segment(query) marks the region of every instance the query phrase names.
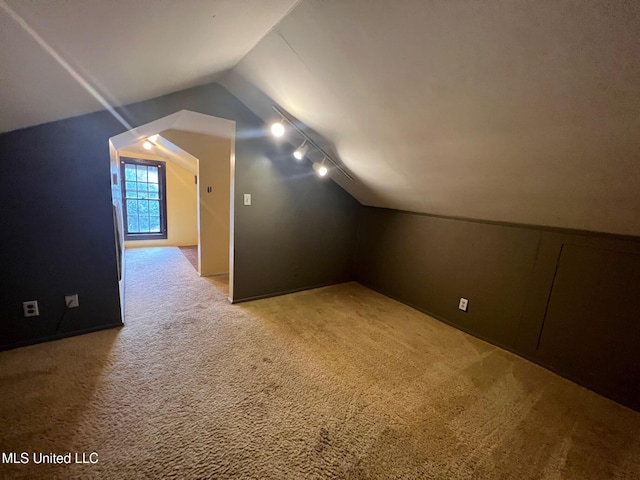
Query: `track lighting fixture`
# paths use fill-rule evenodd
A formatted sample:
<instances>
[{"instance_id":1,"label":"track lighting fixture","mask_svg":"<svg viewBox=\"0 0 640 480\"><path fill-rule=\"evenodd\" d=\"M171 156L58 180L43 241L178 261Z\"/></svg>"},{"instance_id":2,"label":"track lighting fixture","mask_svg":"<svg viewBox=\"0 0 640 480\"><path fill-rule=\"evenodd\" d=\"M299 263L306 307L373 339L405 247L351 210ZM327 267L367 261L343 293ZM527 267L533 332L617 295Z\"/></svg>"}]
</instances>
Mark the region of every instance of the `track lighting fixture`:
<instances>
[{"instance_id":1,"label":"track lighting fixture","mask_svg":"<svg viewBox=\"0 0 640 480\"><path fill-rule=\"evenodd\" d=\"M279 137L283 136L285 132L284 122L288 123L287 128L289 127L303 139L302 144L293 153L294 158L301 161L305 156L312 161L310 147L323 157L322 162L315 162L312 164L313 168L320 177L325 177L328 173L328 168L327 163L331 165L334 169L338 171L348 179L352 181L354 180L345 167L336 161L321 147L308 136L299 126L300 122L274 104L272 109L280 116L281 120L271 125L271 132L274 136Z\"/></svg>"},{"instance_id":2,"label":"track lighting fixture","mask_svg":"<svg viewBox=\"0 0 640 480\"><path fill-rule=\"evenodd\" d=\"M302 160L306 154L308 149L306 138L301 145L293 152L293 156L298 160Z\"/></svg>"},{"instance_id":3,"label":"track lighting fixture","mask_svg":"<svg viewBox=\"0 0 640 480\"><path fill-rule=\"evenodd\" d=\"M148 140L143 143L143 145L144 149L149 150L151 150L153 147L152 143Z\"/></svg>"},{"instance_id":4,"label":"track lighting fixture","mask_svg":"<svg viewBox=\"0 0 640 480\"><path fill-rule=\"evenodd\" d=\"M281 137L283 136L285 132L285 128L281 120L278 122L274 122L271 126L271 133L276 137Z\"/></svg>"},{"instance_id":5,"label":"track lighting fixture","mask_svg":"<svg viewBox=\"0 0 640 480\"><path fill-rule=\"evenodd\" d=\"M318 162L313 163L313 168L320 177L323 177L327 175L328 171L327 167L324 165L325 159L323 159L322 163L318 163Z\"/></svg>"}]
</instances>

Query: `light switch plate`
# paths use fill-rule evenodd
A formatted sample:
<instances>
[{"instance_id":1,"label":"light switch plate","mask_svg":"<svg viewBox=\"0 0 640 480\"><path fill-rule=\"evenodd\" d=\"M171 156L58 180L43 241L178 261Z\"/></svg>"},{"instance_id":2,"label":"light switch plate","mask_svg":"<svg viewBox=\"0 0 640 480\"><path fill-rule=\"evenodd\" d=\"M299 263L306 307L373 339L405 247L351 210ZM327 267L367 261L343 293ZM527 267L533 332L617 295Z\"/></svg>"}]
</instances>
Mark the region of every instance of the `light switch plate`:
<instances>
[{"instance_id":1,"label":"light switch plate","mask_svg":"<svg viewBox=\"0 0 640 480\"><path fill-rule=\"evenodd\" d=\"M245 193L244 196L244 205L246 206L250 206L251 204L251 194Z\"/></svg>"},{"instance_id":2,"label":"light switch plate","mask_svg":"<svg viewBox=\"0 0 640 480\"><path fill-rule=\"evenodd\" d=\"M467 312L468 308L468 299L462 298L460 298L459 305L459 309L465 312Z\"/></svg>"}]
</instances>

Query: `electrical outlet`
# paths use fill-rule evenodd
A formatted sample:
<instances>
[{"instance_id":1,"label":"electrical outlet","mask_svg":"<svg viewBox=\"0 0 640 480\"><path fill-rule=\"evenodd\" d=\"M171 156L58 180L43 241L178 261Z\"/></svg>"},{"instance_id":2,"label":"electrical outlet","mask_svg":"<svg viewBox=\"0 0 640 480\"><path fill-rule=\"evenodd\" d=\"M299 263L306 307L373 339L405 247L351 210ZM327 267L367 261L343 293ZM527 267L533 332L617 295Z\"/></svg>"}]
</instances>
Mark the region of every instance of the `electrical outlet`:
<instances>
[{"instance_id":1,"label":"electrical outlet","mask_svg":"<svg viewBox=\"0 0 640 480\"><path fill-rule=\"evenodd\" d=\"M69 295L65 296L65 304L67 308L74 308L79 307L79 300L77 292L76 294Z\"/></svg>"},{"instance_id":2,"label":"electrical outlet","mask_svg":"<svg viewBox=\"0 0 640 480\"><path fill-rule=\"evenodd\" d=\"M33 300L31 301L27 301L23 302L23 309L24 317L40 316L39 315L39 311L38 304L37 300Z\"/></svg>"},{"instance_id":3,"label":"electrical outlet","mask_svg":"<svg viewBox=\"0 0 640 480\"><path fill-rule=\"evenodd\" d=\"M459 309L462 311L467 312L468 308L468 299L464 298L460 298L459 303Z\"/></svg>"},{"instance_id":4,"label":"electrical outlet","mask_svg":"<svg viewBox=\"0 0 640 480\"><path fill-rule=\"evenodd\" d=\"M251 194L245 193L244 196L244 205L246 206L250 206L251 204Z\"/></svg>"}]
</instances>

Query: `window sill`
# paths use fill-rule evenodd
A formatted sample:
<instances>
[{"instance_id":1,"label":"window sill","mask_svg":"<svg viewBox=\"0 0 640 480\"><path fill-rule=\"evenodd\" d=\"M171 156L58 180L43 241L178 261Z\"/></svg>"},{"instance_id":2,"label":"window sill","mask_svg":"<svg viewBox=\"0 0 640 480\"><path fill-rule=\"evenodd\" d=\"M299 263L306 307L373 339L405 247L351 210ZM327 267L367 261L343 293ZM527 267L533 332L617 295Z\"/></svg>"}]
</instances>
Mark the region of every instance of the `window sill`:
<instances>
[{"instance_id":1,"label":"window sill","mask_svg":"<svg viewBox=\"0 0 640 480\"><path fill-rule=\"evenodd\" d=\"M158 233L156 234L124 234L124 241L149 240L163 240L167 239L167 233Z\"/></svg>"}]
</instances>

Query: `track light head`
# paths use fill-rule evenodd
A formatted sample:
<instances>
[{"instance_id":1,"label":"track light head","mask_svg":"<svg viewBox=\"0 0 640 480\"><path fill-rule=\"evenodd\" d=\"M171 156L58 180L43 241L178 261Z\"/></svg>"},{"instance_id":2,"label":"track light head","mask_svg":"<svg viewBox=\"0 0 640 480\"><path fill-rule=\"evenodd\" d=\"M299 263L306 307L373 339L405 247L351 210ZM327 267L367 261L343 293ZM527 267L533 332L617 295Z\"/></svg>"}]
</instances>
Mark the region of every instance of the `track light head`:
<instances>
[{"instance_id":1,"label":"track light head","mask_svg":"<svg viewBox=\"0 0 640 480\"><path fill-rule=\"evenodd\" d=\"M298 160L302 160L306 154L308 150L308 146L306 144L306 139L293 153L294 158Z\"/></svg>"},{"instance_id":2,"label":"track light head","mask_svg":"<svg viewBox=\"0 0 640 480\"><path fill-rule=\"evenodd\" d=\"M328 171L327 167L322 163L315 162L313 165L313 168L320 177L323 177L327 175Z\"/></svg>"},{"instance_id":3,"label":"track light head","mask_svg":"<svg viewBox=\"0 0 640 480\"><path fill-rule=\"evenodd\" d=\"M271 133L276 137L281 137L283 136L285 132L285 128L282 122L278 121L279 122L274 122L271 126Z\"/></svg>"},{"instance_id":4,"label":"track light head","mask_svg":"<svg viewBox=\"0 0 640 480\"><path fill-rule=\"evenodd\" d=\"M280 121L271 124L271 131L274 136L280 137L286 134L288 136L292 132L304 140L301 146L292 153L294 158L300 161L306 157L311 161L314 168L319 176L323 177L327 176L331 167L331 177L337 171L353 182L354 179L346 169L337 162L317 143L305 133L304 127L297 119L275 105L272 106L276 116L271 118L280 118ZM310 153L316 153L324 157L323 161L316 167L312 159L315 155L307 155ZM308 150L303 148L308 146Z\"/></svg>"},{"instance_id":5,"label":"track light head","mask_svg":"<svg viewBox=\"0 0 640 480\"><path fill-rule=\"evenodd\" d=\"M147 150L151 150L153 147L152 143L148 140L143 143L143 148Z\"/></svg>"}]
</instances>

